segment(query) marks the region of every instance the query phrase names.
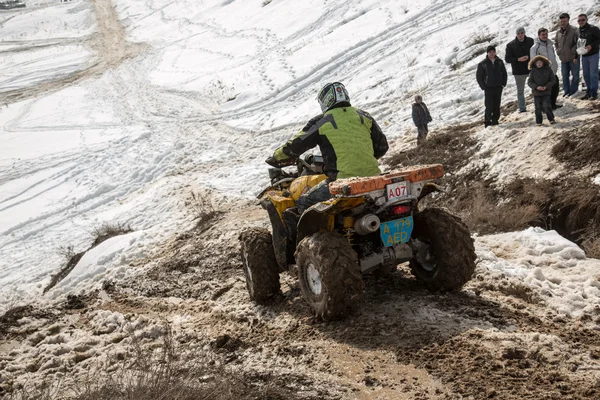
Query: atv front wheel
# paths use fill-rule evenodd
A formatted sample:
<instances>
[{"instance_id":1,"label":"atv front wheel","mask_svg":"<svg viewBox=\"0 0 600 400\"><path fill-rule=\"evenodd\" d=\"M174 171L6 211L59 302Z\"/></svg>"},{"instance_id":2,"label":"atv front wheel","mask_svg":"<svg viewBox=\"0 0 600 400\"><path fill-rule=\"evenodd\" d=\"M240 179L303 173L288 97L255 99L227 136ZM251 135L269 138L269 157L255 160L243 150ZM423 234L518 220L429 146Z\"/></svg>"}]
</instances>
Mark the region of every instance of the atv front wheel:
<instances>
[{"instance_id":1,"label":"atv front wheel","mask_svg":"<svg viewBox=\"0 0 600 400\"><path fill-rule=\"evenodd\" d=\"M239 239L241 243L241 256L243 268L246 279L246 285L251 299L259 304L263 304L267 303L280 293L279 272L279 267L274 254L271 235L268 230L257 228L250 228L245 230L240 234Z\"/></svg>"},{"instance_id":2,"label":"atv front wheel","mask_svg":"<svg viewBox=\"0 0 600 400\"><path fill-rule=\"evenodd\" d=\"M414 227L411 237L411 245L414 255L410 263L410 267L415 277L431 291L452 291L460 289L464 284L470 280L475 269L475 262L476 256L473 241L467 226L456 216L441 208L427 208L415 214L414 219Z\"/></svg>"},{"instance_id":3,"label":"atv front wheel","mask_svg":"<svg viewBox=\"0 0 600 400\"><path fill-rule=\"evenodd\" d=\"M331 320L345 316L360 306L363 300L364 284L362 277L357 254L352 248L347 239L334 232L320 232L305 238L299 243L295 254L298 268L298 278L303 296L315 313L317 317L323 320Z\"/></svg>"}]
</instances>

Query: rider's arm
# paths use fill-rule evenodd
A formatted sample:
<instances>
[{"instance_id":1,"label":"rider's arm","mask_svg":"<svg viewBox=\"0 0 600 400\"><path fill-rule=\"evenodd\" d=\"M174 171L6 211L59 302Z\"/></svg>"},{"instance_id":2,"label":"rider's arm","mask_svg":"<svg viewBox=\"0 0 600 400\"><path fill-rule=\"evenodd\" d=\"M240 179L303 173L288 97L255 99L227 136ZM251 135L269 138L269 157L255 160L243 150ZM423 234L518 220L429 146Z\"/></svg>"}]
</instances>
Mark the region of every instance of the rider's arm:
<instances>
[{"instance_id":1,"label":"rider's arm","mask_svg":"<svg viewBox=\"0 0 600 400\"><path fill-rule=\"evenodd\" d=\"M389 146L386 137L383 133L380 127L373 118L371 129L371 138L373 145L374 153L374 157L378 159L384 155L385 155L388 150Z\"/></svg>"},{"instance_id":2,"label":"rider's arm","mask_svg":"<svg viewBox=\"0 0 600 400\"><path fill-rule=\"evenodd\" d=\"M314 147L318 144L319 134L318 128L322 126L317 123L323 119L323 113L312 118L301 131L290 140L276 150L273 157L279 161L291 158L296 158L310 148Z\"/></svg>"}]
</instances>

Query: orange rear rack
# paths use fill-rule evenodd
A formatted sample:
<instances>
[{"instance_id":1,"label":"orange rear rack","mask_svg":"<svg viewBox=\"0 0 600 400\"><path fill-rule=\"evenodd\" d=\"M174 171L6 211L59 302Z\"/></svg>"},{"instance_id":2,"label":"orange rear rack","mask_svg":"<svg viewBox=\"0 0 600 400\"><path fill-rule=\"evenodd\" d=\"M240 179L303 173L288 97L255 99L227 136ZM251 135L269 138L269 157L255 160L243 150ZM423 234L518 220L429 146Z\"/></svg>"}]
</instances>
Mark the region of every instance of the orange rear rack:
<instances>
[{"instance_id":1,"label":"orange rear rack","mask_svg":"<svg viewBox=\"0 0 600 400\"><path fill-rule=\"evenodd\" d=\"M438 179L444 175L443 165L437 164L431 165L420 165L405 168L399 171L392 172L384 175L369 177L362 177L342 179L329 183L330 192L334 195L342 195L351 196L383 189L390 184L402 181L418 182L426 180Z\"/></svg>"}]
</instances>

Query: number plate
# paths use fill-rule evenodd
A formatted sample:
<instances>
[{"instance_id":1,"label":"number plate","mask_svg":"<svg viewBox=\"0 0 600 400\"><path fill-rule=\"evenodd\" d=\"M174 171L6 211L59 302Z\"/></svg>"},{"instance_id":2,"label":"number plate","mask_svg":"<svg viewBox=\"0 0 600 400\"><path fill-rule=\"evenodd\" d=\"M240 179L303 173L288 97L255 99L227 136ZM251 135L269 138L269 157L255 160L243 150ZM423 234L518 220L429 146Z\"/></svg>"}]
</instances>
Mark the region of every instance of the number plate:
<instances>
[{"instance_id":1,"label":"number plate","mask_svg":"<svg viewBox=\"0 0 600 400\"><path fill-rule=\"evenodd\" d=\"M381 223L380 228L380 234L383 244L388 247L401 243L406 243L409 239L411 235L413 227L413 217L408 217L386 222Z\"/></svg>"},{"instance_id":2,"label":"number plate","mask_svg":"<svg viewBox=\"0 0 600 400\"><path fill-rule=\"evenodd\" d=\"M386 186L387 199L389 200L401 198L409 196L407 184L406 180L398 183L391 184Z\"/></svg>"}]
</instances>

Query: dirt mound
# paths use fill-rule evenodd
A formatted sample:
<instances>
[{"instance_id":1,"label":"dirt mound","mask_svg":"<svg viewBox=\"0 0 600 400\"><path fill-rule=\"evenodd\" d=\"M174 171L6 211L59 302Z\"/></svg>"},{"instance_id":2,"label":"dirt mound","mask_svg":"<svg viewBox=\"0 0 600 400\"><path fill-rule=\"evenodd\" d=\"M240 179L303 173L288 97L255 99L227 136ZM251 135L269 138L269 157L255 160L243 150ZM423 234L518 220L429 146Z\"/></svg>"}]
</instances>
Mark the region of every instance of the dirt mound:
<instances>
[{"instance_id":1,"label":"dirt mound","mask_svg":"<svg viewBox=\"0 0 600 400\"><path fill-rule=\"evenodd\" d=\"M424 143L424 144L416 148L400 152L391 156L384 161L393 168L425 164L443 164L447 173L453 174L468 163L470 158L476 150L477 141L473 135L473 131L480 124L476 123L470 123L446 128L443 133L431 134Z\"/></svg>"},{"instance_id":2,"label":"dirt mound","mask_svg":"<svg viewBox=\"0 0 600 400\"><path fill-rule=\"evenodd\" d=\"M579 170L590 167L592 173L600 173L600 118L595 118L581 127L569 132L563 132L560 140L552 149L552 155L558 160L564 163L571 169Z\"/></svg>"},{"instance_id":3,"label":"dirt mound","mask_svg":"<svg viewBox=\"0 0 600 400\"><path fill-rule=\"evenodd\" d=\"M452 127L444 132L431 136L422 146L397 153L386 161L393 167L399 167L419 164L442 163L447 173L440 181L445 192L424 201L424 205L432 204L444 206L461 216L472 232L487 234L520 230L532 225L555 230L567 238L581 245L590 257L600 257L600 195L597 185L592 183L590 177L600 173L600 118L595 117L574 130L563 133L560 142L554 146L552 153L555 158L569 166L570 172L551 179L516 178L507 183L500 185L491 178L484 167L463 169L478 150L478 143L473 133L477 123Z\"/></svg>"}]
</instances>

